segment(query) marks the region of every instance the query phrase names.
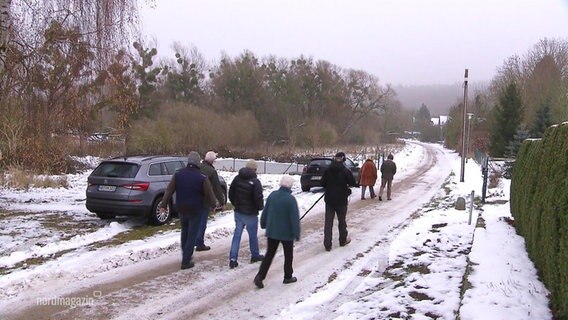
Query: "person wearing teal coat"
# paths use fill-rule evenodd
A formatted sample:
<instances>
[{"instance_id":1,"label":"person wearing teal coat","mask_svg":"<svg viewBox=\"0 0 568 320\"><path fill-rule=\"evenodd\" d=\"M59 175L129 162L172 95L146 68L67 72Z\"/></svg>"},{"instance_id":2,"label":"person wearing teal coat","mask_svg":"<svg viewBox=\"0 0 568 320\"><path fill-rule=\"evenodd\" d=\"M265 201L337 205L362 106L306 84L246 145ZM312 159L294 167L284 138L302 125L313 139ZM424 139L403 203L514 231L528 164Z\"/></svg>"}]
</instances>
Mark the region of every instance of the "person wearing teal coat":
<instances>
[{"instance_id":1,"label":"person wearing teal coat","mask_svg":"<svg viewBox=\"0 0 568 320\"><path fill-rule=\"evenodd\" d=\"M296 282L297 278L293 276L293 252L294 240L299 241L300 237L300 224L299 211L296 199L292 194L291 189L294 183L294 177L287 175L282 177L280 184L280 189L273 192L268 197L261 216L260 222L261 228L266 229L267 245L267 250L258 272L254 279L254 284L259 288L264 288L263 281L265 279L279 244L282 243L284 254L284 278L283 283L287 284Z\"/></svg>"}]
</instances>

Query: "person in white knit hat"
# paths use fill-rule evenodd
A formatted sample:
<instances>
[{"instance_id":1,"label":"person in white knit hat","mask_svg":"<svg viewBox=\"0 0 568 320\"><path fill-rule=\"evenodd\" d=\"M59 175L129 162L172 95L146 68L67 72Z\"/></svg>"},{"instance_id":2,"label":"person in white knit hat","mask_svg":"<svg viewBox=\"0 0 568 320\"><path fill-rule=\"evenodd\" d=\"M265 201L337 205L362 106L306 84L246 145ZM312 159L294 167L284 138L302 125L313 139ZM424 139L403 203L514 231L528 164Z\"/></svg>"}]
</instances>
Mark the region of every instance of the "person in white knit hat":
<instances>
[{"instance_id":1,"label":"person in white knit hat","mask_svg":"<svg viewBox=\"0 0 568 320\"><path fill-rule=\"evenodd\" d=\"M218 174L213 164L217 157L217 153L213 151L208 151L206 154L204 159L199 166L202 173L207 176L210 182L217 200L217 203L224 204L224 198L222 189L219 181ZM205 245L204 238L207 225L208 218L211 211L215 209L214 207L204 206L201 216L201 219L199 224L199 228L196 239L195 248L196 251L205 251L210 250L210 246Z\"/></svg>"},{"instance_id":2,"label":"person in white knit hat","mask_svg":"<svg viewBox=\"0 0 568 320\"><path fill-rule=\"evenodd\" d=\"M293 276L293 252L294 240L298 241L300 238L300 222L298 205L291 189L295 181L293 177L289 175L284 175L280 182L280 188L269 195L263 210L260 221L261 228L266 229L267 245L267 249L265 257L254 280L254 284L259 288L264 288L263 280L265 279L279 244L282 243L284 254L284 276L283 283L286 284L296 282L297 278Z\"/></svg>"}]
</instances>

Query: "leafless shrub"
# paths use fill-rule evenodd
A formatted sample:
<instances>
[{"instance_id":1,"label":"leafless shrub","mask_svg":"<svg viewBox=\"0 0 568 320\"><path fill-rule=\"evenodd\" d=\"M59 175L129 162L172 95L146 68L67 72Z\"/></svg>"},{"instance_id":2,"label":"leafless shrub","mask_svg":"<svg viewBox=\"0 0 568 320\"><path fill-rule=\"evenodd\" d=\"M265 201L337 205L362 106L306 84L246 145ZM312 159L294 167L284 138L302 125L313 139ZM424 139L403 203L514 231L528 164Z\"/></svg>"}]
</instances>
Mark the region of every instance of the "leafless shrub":
<instances>
[{"instance_id":1,"label":"leafless shrub","mask_svg":"<svg viewBox=\"0 0 568 320\"><path fill-rule=\"evenodd\" d=\"M499 180L502 178L503 174L502 170L496 169L498 170L492 170L490 175L489 178L488 188L494 188L498 187L499 183Z\"/></svg>"}]
</instances>

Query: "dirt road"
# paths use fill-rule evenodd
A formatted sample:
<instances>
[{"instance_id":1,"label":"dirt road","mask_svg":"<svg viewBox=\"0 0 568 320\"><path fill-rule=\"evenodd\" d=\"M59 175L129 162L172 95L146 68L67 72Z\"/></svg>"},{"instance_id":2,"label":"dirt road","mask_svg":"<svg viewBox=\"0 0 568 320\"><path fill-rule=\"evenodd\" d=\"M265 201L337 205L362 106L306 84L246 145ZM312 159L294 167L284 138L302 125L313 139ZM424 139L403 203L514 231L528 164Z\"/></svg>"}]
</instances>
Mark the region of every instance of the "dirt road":
<instances>
[{"instance_id":1,"label":"dirt road","mask_svg":"<svg viewBox=\"0 0 568 320\"><path fill-rule=\"evenodd\" d=\"M294 274L300 280L293 284L283 284L283 256L280 248L264 283L265 289L257 289L252 282L260 264L249 264L248 236L244 235L239 259L240 265L234 269L228 268L228 255L231 239L230 235L216 241L211 251L195 253L196 267L186 270L179 270L179 252L132 265L118 268L78 281L81 289L68 292L61 299L68 298L67 303L44 303L40 300L32 301L22 301L22 307L6 318L13 319L215 319L285 318L288 309L301 307L301 302L310 297L314 297L323 288L338 287L334 297L318 308L318 313L309 316L315 319L326 319L333 315L333 311L344 302L353 300L352 288L356 287L370 271L382 271L387 266L390 243L418 209L439 190L450 170L444 163L444 154L432 146L425 146L424 156L406 176L394 181L393 200L380 202L376 200L357 201L352 198L348 213L348 229L352 241L347 247L338 247L337 230L334 230L334 246L331 252L326 252L323 247L323 212L313 210L302 221L302 239L295 244L294 259ZM67 284L54 282L45 285L53 292L64 289ZM80 297L89 303L69 303ZM265 239L261 231L261 250L264 251Z\"/></svg>"}]
</instances>

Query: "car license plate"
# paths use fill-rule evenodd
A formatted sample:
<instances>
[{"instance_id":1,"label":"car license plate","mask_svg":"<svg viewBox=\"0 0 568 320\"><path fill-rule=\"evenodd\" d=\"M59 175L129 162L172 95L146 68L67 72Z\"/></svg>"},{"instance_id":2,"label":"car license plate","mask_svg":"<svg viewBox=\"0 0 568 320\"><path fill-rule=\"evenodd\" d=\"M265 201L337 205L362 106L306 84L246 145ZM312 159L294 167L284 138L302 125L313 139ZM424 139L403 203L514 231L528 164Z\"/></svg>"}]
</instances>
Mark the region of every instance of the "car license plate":
<instances>
[{"instance_id":1,"label":"car license plate","mask_svg":"<svg viewBox=\"0 0 568 320\"><path fill-rule=\"evenodd\" d=\"M116 190L116 186L103 185L99 185L98 188L99 191L108 192L114 192Z\"/></svg>"},{"instance_id":2,"label":"car license plate","mask_svg":"<svg viewBox=\"0 0 568 320\"><path fill-rule=\"evenodd\" d=\"M322 177L320 176L312 176L311 180L321 180Z\"/></svg>"}]
</instances>

